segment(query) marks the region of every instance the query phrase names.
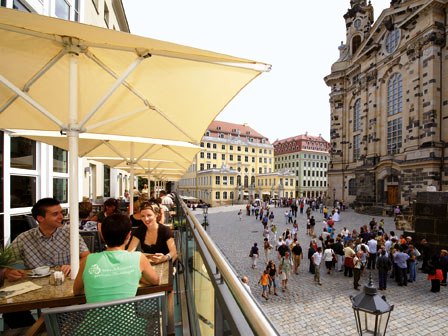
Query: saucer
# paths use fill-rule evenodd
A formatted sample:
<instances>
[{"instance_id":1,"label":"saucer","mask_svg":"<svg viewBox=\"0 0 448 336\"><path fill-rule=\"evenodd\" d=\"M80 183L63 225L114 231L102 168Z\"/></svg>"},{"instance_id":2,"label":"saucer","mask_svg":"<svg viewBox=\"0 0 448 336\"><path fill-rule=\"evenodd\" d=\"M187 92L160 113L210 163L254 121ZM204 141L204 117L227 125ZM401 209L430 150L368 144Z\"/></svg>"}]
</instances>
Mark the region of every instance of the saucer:
<instances>
[{"instance_id":1,"label":"saucer","mask_svg":"<svg viewBox=\"0 0 448 336\"><path fill-rule=\"evenodd\" d=\"M34 278L39 278L48 276L52 273L51 272L50 270L48 273L42 275L34 274L29 276L29 277Z\"/></svg>"}]
</instances>

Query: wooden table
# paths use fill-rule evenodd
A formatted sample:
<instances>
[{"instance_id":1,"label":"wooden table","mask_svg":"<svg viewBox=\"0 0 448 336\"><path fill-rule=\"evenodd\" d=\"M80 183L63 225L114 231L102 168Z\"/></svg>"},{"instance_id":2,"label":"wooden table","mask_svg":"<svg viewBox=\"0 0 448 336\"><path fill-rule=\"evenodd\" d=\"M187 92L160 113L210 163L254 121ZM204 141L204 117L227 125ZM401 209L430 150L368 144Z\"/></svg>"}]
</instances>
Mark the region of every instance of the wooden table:
<instances>
[{"instance_id":1,"label":"wooden table","mask_svg":"<svg viewBox=\"0 0 448 336\"><path fill-rule=\"evenodd\" d=\"M26 281L30 281L42 287L42 288L9 298L0 298L0 313L4 313L46 308L74 305L87 303L84 295L79 295L75 296L73 293L73 286L74 280L66 279L62 285L55 286L49 284L49 276L40 278L26 278L17 282L9 282L5 279L5 287ZM168 332L174 328L174 311L173 288L173 267L171 261L156 265L152 265L160 277L160 285L140 285L137 291L137 295L149 294L160 292L166 292L168 320Z\"/></svg>"}]
</instances>

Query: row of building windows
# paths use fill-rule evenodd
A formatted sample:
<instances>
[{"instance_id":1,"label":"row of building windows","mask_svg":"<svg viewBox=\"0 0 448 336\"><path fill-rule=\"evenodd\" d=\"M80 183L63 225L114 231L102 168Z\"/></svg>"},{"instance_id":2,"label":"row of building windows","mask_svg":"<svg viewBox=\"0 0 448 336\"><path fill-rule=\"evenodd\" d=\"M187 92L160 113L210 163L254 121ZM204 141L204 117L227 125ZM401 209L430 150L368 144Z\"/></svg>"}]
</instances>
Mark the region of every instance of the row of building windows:
<instances>
[{"instance_id":1,"label":"row of building windows","mask_svg":"<svg viewBox=\"0 0 448 336\"><path fill-rule=\"evenodd\" d=\"M213 153L207 152L208 153L200 152L200 158L204 158L217 160L217 153ZM259 159L259 163L263 163L267 164L267 163L271 164L272 162L272 158L262 157L257 158ZM229 161L234 161L234 155L230 153L228 157ZM237 155L236 159L237 163L242 161L242 157L241 155ZM226 154L221 154L221 160L226 160ZM244 162L249 162L249 156L244 156ZM251 157L251 162L255 164L255 157Z\"/></svg>"},{"instance_id":2,"label":"row of building windows","mask_svg":"<svg viewBox=\"0 0 448 336\"><path fill-rule=\"evenodd\" d=\"M317 162L303 162L303 166L305 167L322 168L327 169L327 163ZM277 169L285 168L289 168L300 167L300 162L287 162L289 163L276 164L275 167Z\"/></svg>"},{"instance_id":3,"label":"row of building windows","mask_svg":"<svg viewBox=\"0 0 448 336\"><path fill-rule=\"evenodd\" d=\"M208 164L200 163L199 166L199 170L201 171L205 170L216 169L217 167L217 165L216 164L212 164L206 163ZM272 168L264 167L259 167L258 169L258 173L261 174L266 173L264 174L273 172L272 171ZM249 168L245 166L244 170L245 174L249 172ZM236 171L241 172L241 167L237 167ZM255 173L255 168L252 167L251 170L252 173ZM230 166L230 170L234 170L234 168Z\"/></svg>"},{"instance_id":4,"label":"row of building windows","mask_svg":"<svg viewBox=\"0 0 448 336\"><path fill-rule=\"evenodd\" d=\"M328 156L323 155L311 154L291 154L293 155L289 155L275 156L275 161L287 161L295 159L301 159L299 158L306 159L310 159L328 161Z\"/></svg>"},{"instance_id":5,"label":"row of building windows","mask_svg":"<svg viewBox=\"0 0 448 336\"><path fill-rule=\"evenodd\" d=\"M208 143L201 142L200 147L204 148L208 148L217 149L217 145L218 146L216 143L212 143L206 142ZM258 153L261 154L272 154L272 150L270 149L259 149ZM236 150L240 152L242 151L242 147L240 146L229 145L229 150L234 150L234 147L236 147ZM221 148L222 150L226 150L226 146L225 144L221 144ZM244 147L244 152L249 152L249 147ZM254 149L252 146L251 151L252 153L256 153L255 147Z\"/></svg>"},{"instance_id":6,"label":"row of building windows","mask_svg":"<svg viewBox=\"0 0 448 336\"><path fill-rule=\"evenodd\" d=\"M303 187L327 187L327 181L323 181L305 180L303 182Z\"/></svg>"}]
</instances>

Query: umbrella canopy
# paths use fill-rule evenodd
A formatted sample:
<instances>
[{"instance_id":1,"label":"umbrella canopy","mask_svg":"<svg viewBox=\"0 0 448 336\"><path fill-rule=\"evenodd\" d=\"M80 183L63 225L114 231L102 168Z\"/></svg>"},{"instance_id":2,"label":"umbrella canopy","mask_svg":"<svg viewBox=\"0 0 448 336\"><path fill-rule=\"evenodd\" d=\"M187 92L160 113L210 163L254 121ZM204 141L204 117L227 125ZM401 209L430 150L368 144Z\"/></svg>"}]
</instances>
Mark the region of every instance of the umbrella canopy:
<instances>
[{"instance_id":1,"label":"umbrella canopy","mask_svg":"<svg viewBox=\"0 0 448 336\"><path fill-rule=\"evenodd\" d=\"M257 66L263 70L266 65L243 59L88 25L8 9L0 8L0 53L2 57L0 69L0 125L4 128L68 131L72 130L87 131L93 133L140 136L184 141L199 143L208 125L243 87L260 74ZM76 117L72 116L71 109L76 109ZM69 101L75 100L75 108ZM18 95L24 99L17 99Z\"/></svg>"},{"instance_id":2,"label":"umbrella canopy","mask_svg":"<svg viewBox=\"0 0 448 336\"><path fill-rule=\"evenodd\" d=\"M158 138L198 143L209 124L239 91L263 71L270 70L268 65L248 60L101 28L4 8L0 8L0 52L2 59L0 63L0 126L5 129L24 129L60 131L69 138L69 161L75 163L78 157L78 134L85 132ZM71 276L75 277L79 268L77 180L78 174L78 164L71 164L69 168L69 195L71 231Z\"/></svg>"}]
</instances>

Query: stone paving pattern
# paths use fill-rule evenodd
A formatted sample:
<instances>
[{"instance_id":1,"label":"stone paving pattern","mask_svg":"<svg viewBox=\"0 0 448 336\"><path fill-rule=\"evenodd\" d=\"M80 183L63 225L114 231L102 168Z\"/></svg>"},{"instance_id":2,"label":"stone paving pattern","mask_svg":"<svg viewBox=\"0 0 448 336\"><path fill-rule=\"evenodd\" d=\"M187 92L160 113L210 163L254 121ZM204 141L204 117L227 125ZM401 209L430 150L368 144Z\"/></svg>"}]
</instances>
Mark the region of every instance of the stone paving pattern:
<instances>
[{"instance_id":1,"label":"stone paving pattern","mask_svg":"<svg viewBox=\"0 0 448 336\"><path fill-rule=\"evenodd\" d=\"M343 277L343 272L327 275L325 267L321 265L321 287L313 283L313 275L308 272L309 263L307 253L310 237L306 235L306 215L298 213L299 232L298 237L305 254L298 275L291 274L286 293L278 292L279 296L270 296L268 302L261 297L261 287L257 283L264 268L262 248L262 223L253 216L245 216L245 205L209 208L209 224L207 231L231 264L239 277L246 275L250 278L250 284L254 297L281 335L356 335L356 328L354 316L349 296L361 293L353 289L353 278ZM392 279L388 279L388 287L386 291L379 291L380 295L385 295L388 302L394 305L388 329L388 335L434 336L448 335L448 287L441 287L441 293L430 293L430 281L426 280L426 275L418 271L417 282L409 283L407 287L399 287ZM344 226L351 230L369 223L372 216L360 215L350 209L341 213L341 221L334 225L338 234ZM279 234L286 229L284 214L286 208L272 208ZM255 241L260 248L260 258L257 269L251 269L251 260L248 256L250 248ZM386 233L393 229L398 234L392 218L375 216L376 220L384 218ZM316 233L321 233L323 226L323 215L316 211L312 213L316 219ZM363 286L369 280L367 271L362 277L360 282ZM378 288L377 271L373 271L374 284ZM244 216L239 220L237 213L240 208L243 209ZM202 213L198 208L196 216L202 223ZM276 255L274 249L271 258Z\"/></svg>"}]
</instances>

